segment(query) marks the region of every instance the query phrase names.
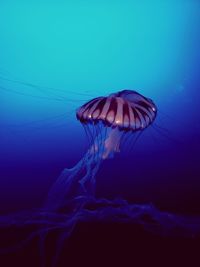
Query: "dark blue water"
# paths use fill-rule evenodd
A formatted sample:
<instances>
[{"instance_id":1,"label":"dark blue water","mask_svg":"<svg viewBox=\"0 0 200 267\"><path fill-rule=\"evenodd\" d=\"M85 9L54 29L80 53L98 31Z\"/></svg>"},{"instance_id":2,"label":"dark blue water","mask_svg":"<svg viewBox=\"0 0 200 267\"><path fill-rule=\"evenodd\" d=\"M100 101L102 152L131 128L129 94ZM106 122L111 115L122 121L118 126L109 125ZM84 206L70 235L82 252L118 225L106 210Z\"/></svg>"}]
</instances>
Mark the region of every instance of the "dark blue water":
<instances>
[{"instance_id":1,"label":"dark blue water","mask_svg":"<svg viewBox=\"0 0 200 267\"><path fill-rule=\"evenodd\" d=\"M98 3L77 1L31 1L27 4L23 1L1 1L0 6L0 170L0 209L2 214L41 207L46 198L48 191L63 169L73 167L84 155L88 148L88 142L83 129L75 114L77 108L92 98L106 95L126 88L135 90L154 100L158 108L158 114L154 126L150 126L134 144L134 138L129 138L126 144L114 158L105 160L96 176L96 197L112 200L118 198L140 205L152 203L159 210L181 215L200 216L200 155L200 111L199 107L200 89L199 71L200 63L199 45L200 41L200 3L196 1L141 1L103 1ZM73 255L85 251L82 246L88 237L89 247L98 258L99 247L104 247L104 257L109 246L125 255L130 251L129 243L136 238L132 245L142 251L142 239L151 246L152 242L159 244L165 241L149 236L136 227L113 224L100 225L96 224L77 225L70 246L64 249ZM19 252L15 258L24 265L22 256ZM12 266L10 261L2 255L2 261L6 261L7 266ZM90 243L96 244L97 248L95 254ZM179 239L174 246L181 246ZM117 236L119 247L115 246ZM172 243L168 240L165 248ZM18 230L13 229L14 237ZM50 255L54 248L49 247ZM24 253L29 256L28 248ZM38 260L33 266L39 266ZM122 245L125 241L126 249Z\"/></svg>"}]
</instances>

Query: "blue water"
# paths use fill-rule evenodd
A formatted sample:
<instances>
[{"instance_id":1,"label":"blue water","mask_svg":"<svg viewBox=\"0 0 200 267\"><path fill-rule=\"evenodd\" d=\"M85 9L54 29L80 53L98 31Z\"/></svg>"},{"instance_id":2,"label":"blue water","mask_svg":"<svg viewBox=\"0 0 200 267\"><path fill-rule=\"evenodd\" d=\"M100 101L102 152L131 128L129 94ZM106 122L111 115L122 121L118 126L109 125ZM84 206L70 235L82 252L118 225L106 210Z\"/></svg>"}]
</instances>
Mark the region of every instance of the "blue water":
<instances>
[{"instance_id":1,"label":"blue water","mask_svg":"<svg viewBox=\"0 0 200 267\"><path fill-rule=\"evenodd\" d=\"M40 207L44 201L49 189L64 168L74 166L83 156L89 144L83 129L75 114L77 108L92 98L106 95L124 89L133 89L152 99L158 107L158 114L155 128L149 127L130 150L131 141L121 152L112 159L105 160L96 178L96 196L109 199L123 198L133 203L152 203L161 210L184 214L200 215L200 170L199 166L200 132L199 92L200 86L199 74L200 62L199 46L200 42L200 3L196 1L103 1L99 2L85 1L11 1L0 2L0 153L0 208L2 213Z\"/></svg>"}]
</instances>

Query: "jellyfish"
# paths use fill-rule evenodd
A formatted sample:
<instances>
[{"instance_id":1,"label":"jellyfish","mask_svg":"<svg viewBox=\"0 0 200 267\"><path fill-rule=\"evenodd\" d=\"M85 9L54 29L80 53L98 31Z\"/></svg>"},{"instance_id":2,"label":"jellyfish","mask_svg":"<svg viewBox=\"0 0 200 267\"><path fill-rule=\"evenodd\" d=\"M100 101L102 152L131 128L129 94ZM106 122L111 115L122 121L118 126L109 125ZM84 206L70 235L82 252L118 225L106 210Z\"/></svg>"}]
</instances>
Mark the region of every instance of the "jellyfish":
<instances>
[{"instance_id":1,"label":"jellyfish","mask_svg":"<svg viewBox=\"0 0 200 267\"><path fill-rule=\"evenodd\" d=\"M58 239L57 251L53 260L55 264L58 259L64 241L72 232L77 222L83 220L93 220L105 218L106 214L109 214L115 218L119 215L124 213L128 204L124 200L117 202L105 199L97 200L95 194L96 176L102 162L103 161L114 156L114 154L120 152L122 141L129 132L132 136L137 132L141 132L154 122L157 112L157 108L153 101L137 92L132 90L123 90L118 92L110 94L109 96L100 96L89 101L77 109L76 113L76 117L82 125L89 140L89 147L82 159L71 169L64 169L61 174L50 189L44 205L45 215L50 213L51 220L58 222L62 213L66 216L61 228L65 227L63 232ZM43 228L40 237L41 251L41 255L44 255L44 243L49 231ZM91 205L95 205L94 211L91 213L88 207ZM44 215L43 221L47 220L49 226L49 217ZM102 210L97 207L102 204L105 206ZM131 213L130 218L135 216L135 212ZM116 209L116 204L119 208ZM55 227L60 227L59 224Z\"/></svg>"},{"instance_id":2,"label":"jellyfish","mask_svg":"<svg viewBox=\"0 0 200 267\"><path fill-rule=\"evenodd\" d=\"M83 205L95 195L95 177L103 160L113 157L115 153L119 153L120 151L122 142L128 133L133 135L137 132L141 132L154 122L157 112L157 108L153 101L137 92L132 90L123 90L118 92L110 94L109 96L100 96L89 101L77 109L76 116L82 125L89 140L89 147L86 153L80 161L71 169L64 169L60 176L56 181L50 190L45 205L46 208L57 209L61 209L63 208L68 211L76 209Z\"/></svg>"}]
</instances>

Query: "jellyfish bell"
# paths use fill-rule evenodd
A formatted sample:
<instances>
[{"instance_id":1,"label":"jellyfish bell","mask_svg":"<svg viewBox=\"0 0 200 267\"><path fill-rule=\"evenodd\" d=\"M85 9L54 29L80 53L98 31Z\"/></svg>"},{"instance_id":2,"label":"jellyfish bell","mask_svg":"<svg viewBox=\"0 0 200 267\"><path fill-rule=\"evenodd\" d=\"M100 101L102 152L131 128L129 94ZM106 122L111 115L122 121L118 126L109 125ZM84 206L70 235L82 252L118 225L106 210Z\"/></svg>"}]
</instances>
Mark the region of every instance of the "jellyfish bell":
<instances>
[{"instance_id":1,"label":"jellyfish bell","mask_svg":"<svg viewBox=\"0 0 200 267\"><path fill-rule=\"evenodd\" d=\"M120 151L121 140L124 135L128 132L133 133L138 131L142 131L152 124L156 117L157 113L157 108L153 101L137 92L132 90L123 90L118 92L113 93L106 97L101 96L93 99L89 101L83 105L78 109L76 113L77 119L81 122L83 126L88 127L92 126L96 128L95 134L97 135L92 137L94 141L92 144L91 150L95 153L100 150L99 155L102 159L105 159L113 156L114 153Z\"/></svg>"}]
</instances>

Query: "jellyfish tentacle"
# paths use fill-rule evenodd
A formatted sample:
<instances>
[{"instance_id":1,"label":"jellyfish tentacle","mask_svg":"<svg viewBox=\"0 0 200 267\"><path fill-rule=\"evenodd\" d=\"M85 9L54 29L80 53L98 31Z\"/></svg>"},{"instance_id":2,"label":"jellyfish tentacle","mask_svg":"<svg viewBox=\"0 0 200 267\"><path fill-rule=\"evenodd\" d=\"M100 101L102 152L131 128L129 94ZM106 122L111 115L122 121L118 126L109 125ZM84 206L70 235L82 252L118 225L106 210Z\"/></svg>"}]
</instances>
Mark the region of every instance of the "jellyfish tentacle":
<instances>
[{"instance_id":1,"label":"jellyfish tentacle","mask_svg":"<svg viewBox=\"0 0 200 267\"><path fill-rule=\"evenodd\" d=\"M99 153L92 153L90 148L85 155L74 167L69 169L65 168L61 174L53 185L49 192L45 205L46 208L56 209L62 207L64 202L68 200L70 201L74 198L78 196L87 194L93 195L95 188L95 177L101 163L101 159L102 149L100 146ZM86 184L87 181L88 187Z\"/></svg>"}]
</instances>

